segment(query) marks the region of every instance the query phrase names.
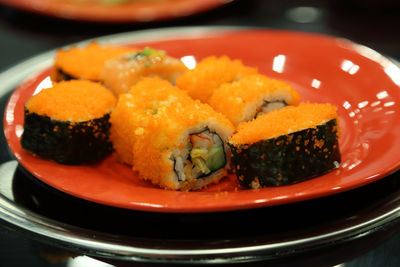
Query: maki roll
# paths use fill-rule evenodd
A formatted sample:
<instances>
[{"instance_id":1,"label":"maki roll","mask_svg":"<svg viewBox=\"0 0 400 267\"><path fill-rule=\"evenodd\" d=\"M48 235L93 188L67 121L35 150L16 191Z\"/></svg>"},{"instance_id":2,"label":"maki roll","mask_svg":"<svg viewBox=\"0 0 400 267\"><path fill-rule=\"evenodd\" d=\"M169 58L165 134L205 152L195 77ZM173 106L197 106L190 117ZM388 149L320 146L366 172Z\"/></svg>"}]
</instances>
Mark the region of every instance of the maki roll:
<instances>
[{"instance_id":1,"label":"maki roll","mask_svg":"<svg viewBox=\"0 0 400 267\"><path fill-rule=\"evenodd\" d=\"M61 49L57 51L51 77L52 81L57 82L65 80L78 79L85 79L93 81L100 81L100 74L106 61L114 58L126 53L132 52L133 48L106 45L102 46L96 42L92 42L86 46L82 47L74 46L68 49Z\"/></svg>"},{"instance_id":2,"label":"maki roll","mask_svg":"<svg viewBox=\"0 0 400 267\"><path fill-rule=\"evenodd\" d=\"M182 102L189 98L185 92L175 87L169 82L158 77L148 78L144 77L136 84L132 88L128 93L122 94L118 97L117 105L111 114L110 121L112 125L110 131L110 138L114 146L116 152L117 160L128 165L133 165L133 153L132 148L136 140L136 136L135 132L138 127L148 127L149 124L153 122L153 114L156 110L157 101L167 100L171 97L175 99L179 98Z\"/></svg>"},{"instance_id":3,"label":"maki roll","mask_svg":"<svg viewBox=\"0 0 400 267\"><path fill-rule=\"evenodd\" d=\"M239 60L232 60L226 56L218 57L212 56L204 59L193 69L189 70L177 79L176 83L178 87L188 92L188 93L192 98L197 99L207 104L215 89L225 83L230 83L246 75L258 73L257 69L246 66Z\"/></svg>"},{"instance_id":4,"label":"maki roll","mask_svg":"<svg viewBox=\"0 0 400 267\"><path fill-rule=\"evenodd\" d=\"M115 105L116 100L112 93L100 84L88 81L78 80L66 81L54 84L51 88L45 89L30 98L25 105L24 130L21 140L22 147L36 155L63 164L81 164L95 161L104 157L111 153L112 149L112 144L109 138L109 130L110 128L109 115Z\"/></svg>"},{"instance_id":5,"label":"maki roll","mask_svg":"<svg viewBox=\"0 0 400 267\"><path fill-rule=\"evenodd\" d=\"M228 142L232 152L232 160L238 180L241 186L254 189L262 187L278 186L296 183L322 174L334 168L338 167L341 160L338 141L338 118L335 106L328 104L319 104L303 103L296 107L288 106L278 110L274 110L258 117L253 121L241 123L237 129L237 133L232 136Z\"/></svg>"},{"instance_id":6,"label":"maki roll","mask_svg":"<svg viewBox=\"0 0 400 267\"><path fill-rule=\"evenodd\" d=\"M225 117L215 111L209 106L198 101L178 101L174 99L166 101L156 101L157 108L153 115L153 122L146 127L140 127L135 130L137 140L133 148L133 170L137 171L140 177L164 188L175 190L193 190L202 188L209 184L217 182L226 175L229 167L229 149L224 142L233 132L233 126Z\"/></svg>"},{"instance_id":7,"label":"maki roll","mask_svg":"<svg viewBox=\"0 0 400 267\"><path fill-rule=\"evenodd\" d=\"M108 87L117 95L128 92L131 86L135 84L143 77L149 77L156 76L174 83L176 78L182 74L187 70L186 66L180 60L167 55L164 51L152 49L147 47L142 50L127 54L106 62L101 74L101 79L107 87Z\"/></svg>"},{"instance_id":8,"label":"maki roll","mask_svg":"<svg viewBox=\"0 0 400 267\"><path fill-rule=\"evenodd\" d=\"M229 149L224 141L233 134L233 125L221 114L216 112L209 106L198 101L191 99L186 93L166 81L159 78L144 78L139 82L126 94L121 94L116 108L111 115L112 125L112 138L117 154L131 164L141 179L148 180L161 187L174 190L193 190L202 188L208 184L217 182L226 175L229 164ZM124 147L131 147L131 153L128 149ZM126 136L129 131L131 135Z\"/></svg>"},{"instance_id":9,"label":"maki roll","mask_svg":"<svg viewBox=\"0 0 400 267\"><path fill-rule=\"evenodd\" d=\"M268 77L258 74L254 74L245 76L231 83L224 83L219 88L215 89L211 97L208 102L215 110L224 114L236 127L241 122L249 121L257 117L262 114L267 113L272 110L281 108L287 105L298 105L300 98L299 93L293 89L290 85L282 81L268 78Z\"/></svg>"}]
</instances>

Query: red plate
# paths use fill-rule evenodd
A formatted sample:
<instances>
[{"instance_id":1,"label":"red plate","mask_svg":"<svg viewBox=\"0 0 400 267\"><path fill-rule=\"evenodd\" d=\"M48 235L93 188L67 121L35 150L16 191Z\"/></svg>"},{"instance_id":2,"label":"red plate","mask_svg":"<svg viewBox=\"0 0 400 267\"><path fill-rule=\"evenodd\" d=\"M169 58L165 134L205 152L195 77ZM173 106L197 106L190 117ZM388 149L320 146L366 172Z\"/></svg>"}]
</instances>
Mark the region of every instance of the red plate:
<instances>
[{"instance_id":1,"label":"red plate","mask_svg":"<svg viewBox=\"0 0 400 267\"><path fill-rule=\"evenodd\" d=\"M233 1L234 0L133 0L117 4L105 4L95 0L86 2L75 0L0 0L1 3L28 11L45 15L73 20L104 22L141 22L154 21L182 17L209 10Z\"/></svg>"},{"instance_id":2,"label":"red plate","mask_svg":"<svg viewBox=\"0 0 400 267\"><path fill-rule=\"evenodd\" d=\"M339 168L323 176L294 185L256 190L239 190L234 176L226 177L221 183L196 192L179 192L164 190L138 179L129 167L116 162L113 155L97 165L77 166L65 166L35 157L20 148L20 137L23 127L23 105L49 73L48 69L21 85L12 95L5 111L5 132L8 143L15 156L24 167L40 180L57 189L80 198L107 205L130 209L164 212L209 212L245 209L277 205L325 196L355 188L382 178L398 169L400 164L400 116L398 107L400 96L400 70L398 66L373 50L346 40L313 34L281 31L255 30L228 30L218 31L202 28L185 30L177 37L172 33L165 31L147 32L144 36L157 39L138 44L141 39L134 33L124 35L124 40L134 45L147 46L166 50L170 54L177 57L194 56L197 60L210 55L227 55L233 58L242 60L245 64L258 67L261 72L271 77L282 79L290 83L300 92L304 101L321 102L329 102L338 106L341 132L340 143L342 162Z\"/></svg>"}]
</instances>

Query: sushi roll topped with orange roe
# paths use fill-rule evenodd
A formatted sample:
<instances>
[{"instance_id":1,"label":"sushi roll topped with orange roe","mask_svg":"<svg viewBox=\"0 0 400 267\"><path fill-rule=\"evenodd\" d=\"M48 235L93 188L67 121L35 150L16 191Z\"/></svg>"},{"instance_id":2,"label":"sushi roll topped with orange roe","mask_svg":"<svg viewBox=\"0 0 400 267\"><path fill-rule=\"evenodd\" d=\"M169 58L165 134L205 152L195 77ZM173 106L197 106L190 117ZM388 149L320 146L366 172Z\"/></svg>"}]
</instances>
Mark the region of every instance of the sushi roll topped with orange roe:
<instances>
[{"instance_id":1,"label":"sushi roll topped with orange roe","mask_svg":"<svg viewBox=\"0 0 400 267\"><path fill-rule=\"evenodd\" d=\"M302 103L298 106L289 106L264 114L249 122L240 123L236 133L228 140L233 155L232 159L239 182L242 186L255 189L262 187L277 186L292 184L320 175L339 166L341 159L338 140L339 135L337 110L336 106L329 104L322 104Z\"/></svg>"},{"instance_id":2,"label":"sushi roll topped with orange roe","mask_svg":"<svg viewBox=\"0 0 400 267\"><path fill-rule=\"evenodd\" d=\"M211 56L202 60L195 68L185 72L182 76L178 77L176 83L178 87L188 92L188 93L192 98L197 99L205 103L208 103L209 99L212 95L215 89L225 83L234 81L246 75L258 73L257 69L246 66L239 60L232 60L226 56L219 57Z\"/></svg>"},{"instance_id":3,"label":"sushi roll topped with orange roe","mask_svg":"<svg viewBox=\"0 0 400 267\"><path fill-rule=\"evenodd\" d=\"M160 108L160 104L178 100L181 102L192 102L192 99L183 91L175 87L169 82L157 77L148 78L144 77L127 93L119 95L117 104L111 115L110 120L112 124L110 137L116 151L116 155L118 160L129 165L133 165L133 161L132 148L137 138L137 134L144 130L142 128L148 128L150 124L154 124L158 122L156 114Z\"/></svg>"},{"instance_id":4,"label":"sushi roll topped with orange roe","mask_svg":"<svg viewBox=\"0 0 400 267\"><path fill-rule=\"evenodd\" d=\"M226 175L229 164L229 149L225 141L233 132L234 128L230 121L221 114L216 112L208 105L189 97L186 92L181 90L170 83L157 77L143 78L126 93L119 96L118 103L111 116L112 127L111 132L111 137L119 160L133 166L133 170L137 171L141 179L148 180L161 187L174 190L194 190L199 189L209 184L216 183Z\"/></svg>"},{"instance_id":5,"label":"sushi roll topped with orange roe","mask_svg":"<svg viewBox=\"0 0 400 267\"><path fill-rule=\"evenodd\" d=\"M110 127L109 116L116 103L116 99L110 91L99 83L81 80L72 80L55 83L53 87L43 90L29 99L25 105L24 130L21 140L22 147L41 157L53 160L59 163L66 164L81 164L95 161L104 157L112 152L112 144L109 140L109 131Z\"/></svg>"},{"instance_id":6,"label":"sushi roll topped with orange roe","mask_svg":"<svg viewBox=\"0 0 400 267\"><path fill-rule=\"evenodd\" d=\"M316 128L320 125L329 121L337 119L337 107L330 104L301 103L298 107L290 106L284 108L280 110L274 110L269 113L259 117L253 121L241 123L237 129L237 133L231 137L229 142L234 145L245 144L252 144L258 141L269 138L273 138L310 128ZM338 134L337 130L335 134Z\"/></svg>"},{"instance_id":7,"label":"sushi roll topped with orange roe","mask_svg":"<svg viewBox=\"0 0 400 267\"><path fill-rule=\"evenodd\" d=\"M85 79L93 81L100 81L100 74L106 61L112 59L129 52L135 51L135 49L127 47L107 45L101 45L96 42L93 42L83 47L74 46L70 48L58 50L56 55L53 69L51 75L51 79L56 82L64 80L79 79Z\"/></svg>"},{"instance_id":8,"label":"sushi roll topped with orange roe","mask_svg":"<svg viewBox=\"0 0 400 267\"><path fill-rule=\"evenodd\" d=\"M165 100L156 101L151 121L147 126L136 128L136 141L133 147L133 169L138 172L140 178L147 180L164 188L176 190L196 190L213 183L216 183L226 175L229 167L229 149L224 141L233 133L233 125L222 115L214 111L209 105L202 103L198 100L183 99L169 97Z\"/></svg>"},{"instance_id":9,"label":"sushi roll topped with orange roe","mask_svg":"<svg viewBox=\"0 0 400 267\"><path fill-rule=\"evenodd\" d=\"M73 121L77 122L89 120L104 116L105 114L110 113L116 103L116 99L112 94L112 93L99 83L81 80L73 80L71 81L64 81L54 84L53 87L42 90L36 95L30 98L25 105L25 108L30 111L37 113L38 115L47 116L54 120L67 121Z\"/></svg>"},{"instance_id":10,"label":"sushi roll topped with orange roe","mask_svg":"<svg viewBox=\"0 0 400 267\"><path fill-rule=\"evenodd\" d=\"M236 126L243 122L248 121L272 110L281 108L287 105L298 105L300 101L300 95L297 91L293 89L291 85L283 81L269 78L260 74L254 74L245 76L231 83L224 83L219 88L215 89L208 103L217 111L225 115Z\"/></svg>"}]
</instances>

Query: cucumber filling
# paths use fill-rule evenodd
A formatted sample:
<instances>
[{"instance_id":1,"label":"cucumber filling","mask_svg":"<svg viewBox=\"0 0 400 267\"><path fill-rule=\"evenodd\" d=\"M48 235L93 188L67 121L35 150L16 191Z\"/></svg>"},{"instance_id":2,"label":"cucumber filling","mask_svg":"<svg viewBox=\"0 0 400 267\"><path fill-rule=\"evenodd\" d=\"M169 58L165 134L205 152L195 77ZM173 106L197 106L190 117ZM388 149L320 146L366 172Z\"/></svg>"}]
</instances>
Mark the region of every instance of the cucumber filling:
<instances>
[{"instance_id":1,"label":"cucumber filling","mask_svg":"<svg viewBox=\"0 0 400 267\"><path fill-rule=\"evenodd\" d=\"M210 148L209 149L205 148L193 148L190 154L194 166L199 168L203 174L208 174L221 168L225 165L225 157L224 150L222 145L218 145Z\"/></svg>"},{"instance_id":2,"label":"cucumber filling","mask_svg":"<svg viewBox=\"0 0 400 267\"><path fill-rule=\"evenodd\" d=\"M215 133L210 132L208 129L199 133L190 135L189 140L190 141L188 146L189 150L186 152L181 151L181 156L175 158L175 172L178 176L178 180L181 181L200 178L208 175L224 167L226 163L224 148L224 145L220 137Z\"/></svg>"},{"instance_id":3,"label":"cucumber filling","mask_svg":"<svg viewBox=\"0 0 400 267\"><path fill-rule=\"evenodd\" d=\"M142 50L138 52L131 54L126 55L125 58L129 60L138 60L153 59L157 58L162 59L166 57L166 53L165 52L161 50L157 50L147 47Z\"/></svg>"}]
</instances>

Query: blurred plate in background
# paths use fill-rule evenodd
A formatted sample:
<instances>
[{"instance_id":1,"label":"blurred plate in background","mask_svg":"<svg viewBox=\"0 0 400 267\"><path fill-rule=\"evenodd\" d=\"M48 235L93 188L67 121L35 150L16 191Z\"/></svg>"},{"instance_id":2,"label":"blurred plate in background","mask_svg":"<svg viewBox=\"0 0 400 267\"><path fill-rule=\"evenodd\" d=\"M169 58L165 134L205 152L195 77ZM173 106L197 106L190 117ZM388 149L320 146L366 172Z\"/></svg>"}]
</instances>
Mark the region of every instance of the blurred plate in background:
<instances>
[{"instance_id":1,"label":"blurred plate in background","mask_svg":"<svg viewBox=\"0 0 400 267\"><path fill-rule=\"evenodd\" d=\"M123 1L99 0L6 0L0 0L0 3L20 9L35 13L71 20L99 22L140 22L155 21L183 17L209 10L233 1L234 0L127 0Z\"/></svg>"}]
</instances>

